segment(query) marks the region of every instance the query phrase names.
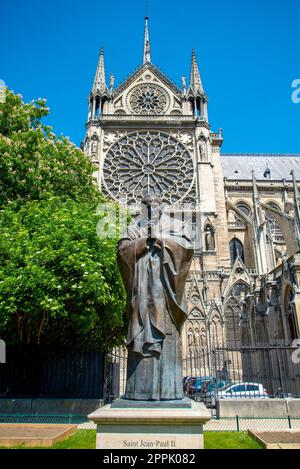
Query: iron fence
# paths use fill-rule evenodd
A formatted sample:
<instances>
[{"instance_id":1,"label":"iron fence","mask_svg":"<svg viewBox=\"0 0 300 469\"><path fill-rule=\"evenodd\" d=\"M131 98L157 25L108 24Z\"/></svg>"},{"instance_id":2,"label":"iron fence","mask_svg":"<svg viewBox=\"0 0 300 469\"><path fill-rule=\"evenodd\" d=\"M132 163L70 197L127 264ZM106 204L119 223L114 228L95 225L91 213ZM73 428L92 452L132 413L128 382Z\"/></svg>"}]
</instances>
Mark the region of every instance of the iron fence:
<instances>
[{"instance_id":1,"label":"iron fence","mask_svg":"<svg viewBox=\"0 0 300 469\"><path fill-rule=\"evenodd\" d=\"M252 382L262 385L256 390L246 389L236 390L237 397L245 397L244 392L248 393L248 397L300 397L300 364L293 361L293 355L295 348L291 346L276 345L276 346L242 347L238 348L214 347L209 350L207 349L192 351L188 356L183 359L184 376L192 378L200 383L209 378L217 383L214 389L217 395L222 393L222 382L224 385L248 383L250 387ZM196 386L191 391L191 395L196 394L201 390ZM220 389L216 386L220 383Z\"/></svg>"},{"instance_id":2,"label":"iron fence","mask_svg":"<svg viewBox=\"0 0 300 469\"><path fill-rule=\"evenodd\" d=\"M76 350L41 346L30 346L18 347L8 346L7 350L6 363L1 363L0 368L0 398L42 397L65 398L96 398L101 399L103 394L104 368L105 353L101 351L89 350Z\"/></svg>"},{"instance_id":3,"label":"iron fence","mask_svg":"<svg viewBox=\"0 0 300 469\"><path fill-rule=\"evenodd\" d=\"M236 415L235 417L228 417L218 418L215 416L204 425L204 432L231 431L238 431L258 430L262 431L291 430L300 430L300 417L293 416L279 417L249 417ZM10 424L14 423L21 424L76 424L79 429L85 429L92 430L96 429L96 425L92 422L87 420L86 415L77 415L73 414L57 415L13 414L0 414L0 424Z\"/></svg>"},{"instance_id":4,"label":"iron fence","mask_svg":"<svg viewBox=\"0 0 300 469\"><path fill-rule=\"evenodd\" d=\"M293 355L295 348L289 345L280 345L249 347L245 346L231 348L218 345L190 350L189 354L182 358L182 365L183 387L185 394L197 400L203 400L209 407L213 396L213 407L219 397L256 398L300 398L300 363L293 362ZM124 395L126 382L126 368L127 362L126 349L122 349L106 355L104 397L106 403ZM231 393L224 394L224 389L231 386Z\"/></svg>"}]
</instances>

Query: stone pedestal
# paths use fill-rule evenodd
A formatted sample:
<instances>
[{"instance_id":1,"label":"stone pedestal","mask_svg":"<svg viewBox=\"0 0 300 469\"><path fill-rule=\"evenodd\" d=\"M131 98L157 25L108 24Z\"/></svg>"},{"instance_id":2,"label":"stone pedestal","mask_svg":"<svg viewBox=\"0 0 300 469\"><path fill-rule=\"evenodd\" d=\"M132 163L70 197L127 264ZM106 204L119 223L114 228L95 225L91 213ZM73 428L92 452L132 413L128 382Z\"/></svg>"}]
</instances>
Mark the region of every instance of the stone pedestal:
<instances>
[{"instance_id":1,"label":"stone pedestal","mask_svg":"<svg viewBox=\"0 0 300 469\"><path fill-rule=\"evenodd\" d=\"M107 405L97 410L88 416L89 420L97 424L97 430L96 449L146 449L159 450L164 449L168 450L185 449L203 449L203 425L211 418L211 414L202 403L193 402L190 408L169 408L161 406L142 408L131 407L122 408L111 407L111 405Z\"/></svg>"}]
</instances>

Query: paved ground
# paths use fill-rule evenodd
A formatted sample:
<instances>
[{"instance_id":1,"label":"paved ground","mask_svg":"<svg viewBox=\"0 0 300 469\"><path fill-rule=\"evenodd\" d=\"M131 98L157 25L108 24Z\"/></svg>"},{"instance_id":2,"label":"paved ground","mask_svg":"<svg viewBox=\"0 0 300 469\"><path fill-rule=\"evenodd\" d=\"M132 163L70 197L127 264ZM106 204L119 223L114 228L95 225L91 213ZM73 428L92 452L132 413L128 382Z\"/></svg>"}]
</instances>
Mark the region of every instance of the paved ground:
<instances>
[{"instance_id":1,"label":"paved ground","mask_svg":"<svg viewBox=\"0 0 300 469\"><path fill-rule=\"evenodd\" d=\"M237 424L240 431L246 431L250 429L257 430L289 430L289 422L287 418L268 418L270 419L264 418L259 419L255 418L239 418L237 423L237 418L225 418L221 419L213 419L208 422L204 427L204 431L237 431ZM79 429L94 429L97 427L91 422L86 422L79 425L78 426ZM300 429L300 418L295 419L291 418L290 423L292 429Z\"/></svg>"},{"instance_id":2,"label":"paved ground","mask_svg":"<svg viewBox=\"0 0 300 469\"><path fill-rule=\"evenodd\" d=\"M288 430L286 431L253 431L249 432L255 439L261 443L264 448L269 449L300 449L300 430Z\"/></svg>"},{"instance_id":3,"label":"paved ground","mask_svg":"<svg viewBox=\"0 0 300 469\"><path fill-rule=\"evenodd\" d=\"M77 427L76 425L59 424L0 424L0 446L14 446L18 445L33 446L49 446L58 441L65 438L76 431Z\"/></svg>"},{"instance_id":4,"label":"paved ground","mask_svg":"<svg viewBox=\"0 0 300 469\"><path fill-rule=\"evenodd\" d=\"M285 431L287 432L279 431L277 432L257 432L257 434L261 437L268 443L299 443L300 445L300 431L291 432Z\"/></svg>"}]
</instances>

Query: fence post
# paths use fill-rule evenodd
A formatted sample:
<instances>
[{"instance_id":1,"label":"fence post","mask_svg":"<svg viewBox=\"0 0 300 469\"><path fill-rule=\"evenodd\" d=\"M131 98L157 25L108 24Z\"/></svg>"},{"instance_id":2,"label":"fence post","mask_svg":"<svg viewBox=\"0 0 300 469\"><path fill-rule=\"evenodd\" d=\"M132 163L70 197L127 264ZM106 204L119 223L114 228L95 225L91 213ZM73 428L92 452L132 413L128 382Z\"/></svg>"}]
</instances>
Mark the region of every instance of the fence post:
<instances>
[{"instance_id":1,"label":"fence post","mask_svg":"<svg viewBox=\"0 0 300 469\"><path fill-rule=\"evenodd\" d=\"M286 416L288 417L288 421L289 429L292 429L291 420L290 415Z\"/></svg>"},{"instance_id":2,"label":"fence post","mask_svg":"<svg viewBox=\"0 0 300 469\"><path fill-rule=\"evenodd\" d=\"M239 432L240 431L239 418L238 414L237 416L236 414L236 418L237 432Z\"/></svg>"}]
</instances>

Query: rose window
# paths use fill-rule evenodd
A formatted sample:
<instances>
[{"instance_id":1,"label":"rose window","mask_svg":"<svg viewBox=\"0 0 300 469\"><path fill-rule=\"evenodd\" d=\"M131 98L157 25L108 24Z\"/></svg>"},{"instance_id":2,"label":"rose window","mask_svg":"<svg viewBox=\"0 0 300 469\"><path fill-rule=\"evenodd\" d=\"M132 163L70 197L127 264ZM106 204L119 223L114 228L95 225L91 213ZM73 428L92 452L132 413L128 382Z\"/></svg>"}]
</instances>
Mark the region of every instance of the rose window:
<instances>
[{"instance_id":1,"label":"rose window","mask_svg":"<svg viewBox=\"0 0 300 469\"><path fill-rule=\"evenodd\" d=\"M135 114L141 114L148 115L161 114L165 112L168 106L168 96L166 92L162 87L152 84L145 84L134 87L129 96L129 105Z\"/></svg>"},{"instance_id":2,"label":"rose window","mask_svg":"<svg viewBox=\"0 0 300 469\"><path fill-rule=\"evenodd\" d=\"M193 185L194 169L193 162L190 154L184 145L172 136L161 132L135 132L122 137L110 147L104 160L103 173L104 183L108 193L117 200L126 196L128 203L135 203L139 201L147 194L159 194L166 203L175 203L181 201L190 191Z\"/></svg>"}]
</instances>

